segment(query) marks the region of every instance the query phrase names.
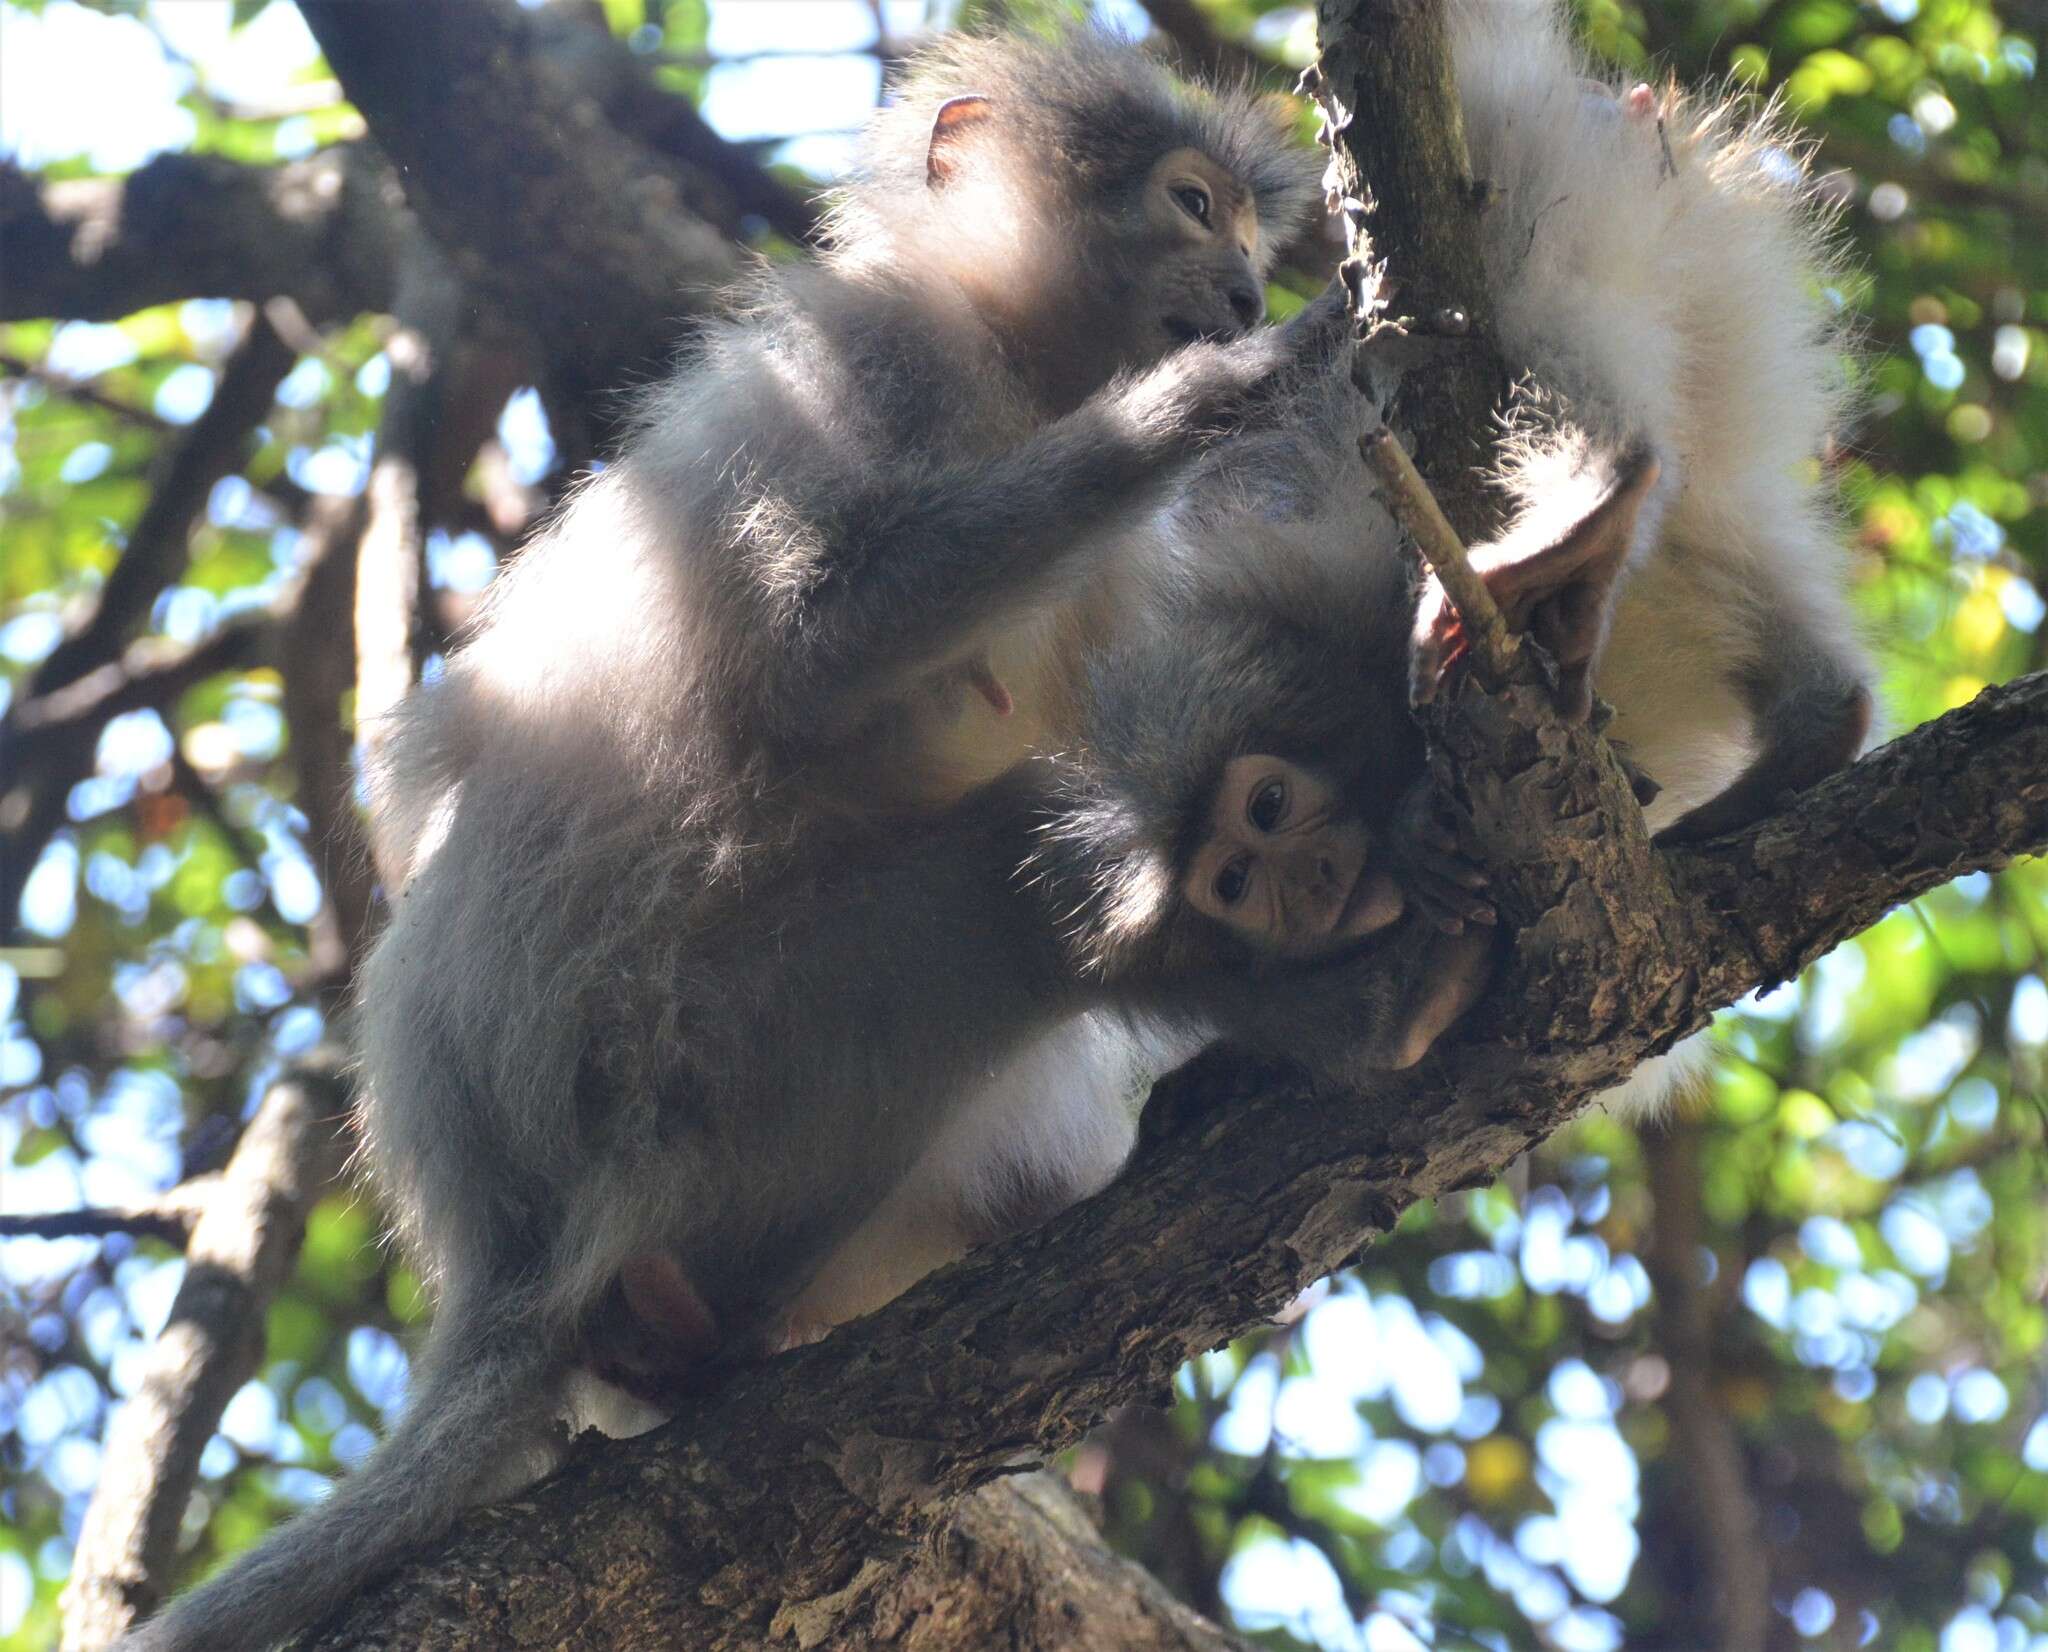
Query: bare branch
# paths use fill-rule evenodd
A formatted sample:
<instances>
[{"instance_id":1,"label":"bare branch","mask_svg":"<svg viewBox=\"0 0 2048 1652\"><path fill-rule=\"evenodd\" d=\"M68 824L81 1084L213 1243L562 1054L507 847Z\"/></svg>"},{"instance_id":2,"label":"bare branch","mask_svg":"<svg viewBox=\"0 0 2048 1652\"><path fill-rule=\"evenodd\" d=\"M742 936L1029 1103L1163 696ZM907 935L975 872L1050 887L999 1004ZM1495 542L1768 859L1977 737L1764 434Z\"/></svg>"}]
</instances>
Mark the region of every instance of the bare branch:
<instances>
[{"instance_id":1,"label":"bare branch","mask_svg":"<svg viewBox=\"0 0 2048 1652\"><path fill-rule=\"evenodd\" d=\"M161 434L174 430L176 426L150 409L127 402L99 390L91 382L53 371L40 364L9 353L0 353L0 370L36 384L60 396L95 406L127 422Z\"/></svg>"},{"instance_id":2,"label":"bare branch","mask_svg":"<svg viewBox=\"0 0 2048 1652\"><path fill-rule=\"evenodd\" d=\"M252 666L260 660L273 614L261 612L236 618L195 644L179 644L160 639L138 639L121 657L48 695L19 703L0 729L0 752L12 782L0 792L0 934L13 926L22 889L45 845L64 822L70 789L92 773L101 731L114 716L146 707L166 708L188 689L218 672Z\"/></svg>"},{"instance_id":3,"label":"bare branch","mask_svg":"<svg viewBox=\"0 0 2048 1652\"><path fill-rule=\"evenodd\" d=\"M1279 83L1288 73L1279 65L1248 48L1219 34L1210 18L1194 0L1140 0L1155 27L1170 40L1185 69L1215 82L1244 84Z\"/></svg>"},{"instance_id":4,"label":"bare branch","mask_svg":"<svg viewBox=\"0 0 2048 1652\"><path fill-rule=\"evenodd\" d=\"M343 1154L336 1124L346 1105L345 1090L331 1071L302 1068L272 1085L191 1230L186 1275L135 1393L109 1428L100 1479L81 1530L63 1603L63 1647L70 1652L106 1646L168 1593L179 1525L197 1476L199 1459L229 1398L255 1373L263 1348L265 1308L295 1260L307 1213L339 1172Z\"/></svg>"},{"instance_id":5,"label":"bare branch","mask_svg":"<svg viewBox=\"0 0 2048 1652\"><path fill-rule=\"evenodd\" d=\"M115 659L160 592L184 568L191 524L205 506L215 484L242 464L253 431L270 410L277 385L291 369L296 356L259 307L224 364L211 401L185 435L157 464L147 501L86 625L63 641L38 665L25 692L30 699L47 695Z\"/></svg>"},{"instance_id":6,"label":"bare branch","mask_svg":"<svg viewBox=\"0 0 2048 1652\"><path fill-rule=\"evenodd\" d=\"M535 51L534 22L509 0L439 0L430 6L364 7L349 0L309 0L300 8L343 84L404 179L409 197L475 297L530 331L548 367L544 382L558 441L571 456L592 452L617 412L619 388L645 379L665 362L680 318L704 309L742 271L738 249L688 201L672 166L608 124L597 101Z\"/></svg>"},{"instance_id":7,"label":"bare branch","mask_svg":"<svg viewBox=\"0 0 2048 1652\"><path fill-rule=\"evenodd\" d=\"M54 1212L0 1214L0 1238L33 1237L48 1239L109 1236L119 1234L156 1238L182 1248L218 1183L218 1177L195 1177L146 1204L116 1207L92 1207Z\"/></svg>"}]
</instances>

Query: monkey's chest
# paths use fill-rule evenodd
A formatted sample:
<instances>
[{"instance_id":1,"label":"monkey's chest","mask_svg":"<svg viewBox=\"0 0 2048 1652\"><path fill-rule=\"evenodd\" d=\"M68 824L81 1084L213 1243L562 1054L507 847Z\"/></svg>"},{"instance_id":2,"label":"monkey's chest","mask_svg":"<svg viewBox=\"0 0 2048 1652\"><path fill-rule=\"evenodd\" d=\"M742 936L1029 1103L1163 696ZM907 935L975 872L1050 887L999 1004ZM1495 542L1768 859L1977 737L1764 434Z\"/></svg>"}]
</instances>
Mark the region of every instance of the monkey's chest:
<instances>
[{"instance_id":1,"label":"monkey's chest","mask_svg":"<svg viewBox=\"0 0 2048 1652\"><path fill-rule=\"evenodd\" d=\"M1017 631L995 639L919 685L906 707L902 733L908 768L916 777L919 802L948 804L1003 775L1030 756L1062 746L1070 687L1061 663L1063 652L1048 628L1020 627Z\"/></svg>"}]
</instances>

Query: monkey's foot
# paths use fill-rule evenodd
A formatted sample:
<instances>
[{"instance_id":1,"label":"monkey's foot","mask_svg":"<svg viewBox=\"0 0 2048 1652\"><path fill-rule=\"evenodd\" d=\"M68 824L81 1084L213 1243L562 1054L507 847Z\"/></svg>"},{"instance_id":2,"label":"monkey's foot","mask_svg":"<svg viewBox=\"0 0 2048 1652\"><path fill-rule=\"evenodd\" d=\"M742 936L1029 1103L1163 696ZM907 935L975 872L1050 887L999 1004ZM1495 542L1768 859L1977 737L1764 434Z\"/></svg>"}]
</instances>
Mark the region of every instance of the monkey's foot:
<instances>
[{"instance_id":1,"label":"monkey's foot","mask_svg":"<svg viewBox=\"0 0 2048 1652\"><path fill-rule=\"evenodd\" d=\"M1693 809L1657 835L1658 843L1695 843L1735 831L1775 811L1799 793L1854 761L1868 736L1875 706L1869 690L1859 682L1842 691L1824 716L1810 719L1797 738L1772 740L1725 792ZM1811 698L1801 708L1812 713Z\"/></svg>"}]
</instances>

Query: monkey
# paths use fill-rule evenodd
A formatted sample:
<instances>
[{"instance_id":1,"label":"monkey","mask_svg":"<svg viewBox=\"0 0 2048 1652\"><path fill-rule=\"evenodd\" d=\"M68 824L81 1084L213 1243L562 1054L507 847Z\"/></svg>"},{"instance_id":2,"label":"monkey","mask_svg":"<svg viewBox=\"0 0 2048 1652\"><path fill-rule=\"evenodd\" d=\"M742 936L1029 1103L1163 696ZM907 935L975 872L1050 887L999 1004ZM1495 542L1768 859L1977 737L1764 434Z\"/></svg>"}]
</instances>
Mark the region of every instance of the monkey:
<instances>
[{"instance_id":1,"label":"monkey","mask_svg":"<svg viewBox=\"0 0 2048 1652\"><path fill-rule=\"evenodd\" d=\"M560 1447L552 1411L585 1378L668 1376L784 1345L903 1286L901 1259L835 1261L867 1229L915 1252L919 1267L1070 1203L1114 1172L1129 1130L1104 1118L1126 1024L1261 1029L1316 983L1342 1022L1346 1071L1413 1061L1477 989L1483 948L1466 936L1394 949L1402 907L1379 874L1284 947L1286 967L1249 972L1221 923L1204 953L1169 902L1175 945L1139 948L1144 860L1110 854L1075 823L1113 818L1062 789L1083 768L1059 754L1096 700L1088 665L1114 630L1117 549L1205 448L1257 415L1267 383L1343 325L1334 305L1262 333L1263 279L1279 241L1314 198L1313 169L1270 108L1185 87L1132 48L1080 34L1055 42L955 40L922 60L875 123L818 260L765 274L647 401L627 442L493 587L473 634L397 711L369 781L376 834L400 881L358 984L361 1154L438 1302L405 1415L371 1460L322 1503L128 1638L136 1652L258 1648L319 1617L476 1502L542 1470ZM1018 1072L1063 1064L1090 1080L1069 1103L1025 1095ZM1075 925L1123 945L1118 968L1074 943Z\"/></svg>"},{"instance_id":2,"label":"monkey","mask_svg":"<svg viewBox=\"0 0 2048 1652\"><path fill-rule=\"evenodd\" d=\"M634 1378L796 1340L886 1297L939 1259L1068 1204L1113 1173L1129 1135L1109 1114L1123 1023L1235 1037L1346 1079L1415 1062L1479 991L1491 946L1470 872L1429 870L1426 833L1407 831L1418 776L1390 534L1334 463L1357 419L1327 371L1303 376L1292 428L1265 432L1278 384L1331 349L1327 317L1255 335L1273 242L1309 195L1300 160L1256 109L1193 98L1131 53L1077 39L1051 45L962 43L924 65L877 129L822 261L771 277L648 405L628 446L509 573L446 675L404 707L372 793L408 875L362 985L365 1155L441 1300L408 1413L362 1475L134 1638L141 1649L256 1646L316 1616L493 1488L478 1462L551 1456L550 1407L583 1371ZM1573 356L1570 322L1597 333L1604 272L1529 265L1546 223L1511 189L1522 260L1489 258L1494 283L1557 284L1561 332L1503 327L1592 433L1528 445L1508 479L1528 508L1487 569L1527 613L1594 612L1575 670L1608 689L1637 630L1630 605L1687 521L1753 504L1734 450L1725 478L1611 359ZM1561 42L1535 53L1549 75L1470 103L1476 153L1492 157L1515 97L1544 112L1549 166L1635 127L1628 105L1594 116ZM1726 183L1713 133L1673 113L1665 137L1777 241L1805 255L1800 221ZM1711 801L1750 725L1724 719L1685 795ZM1019 1079L1039 1053L1090 1080L1064 1107ZM1754 704L1805 703L1807 687L1745 654ZM1767 792L1828 755L1782 758L1750 788ZM1732 324L1700 345L1711 369L1749 337ZM1646 764L1684 754L1647 718ZM1136 563L1137 623L1114 606ZM1211 476L1164 504L1198 461Z\"/></svg>"},{"instance_id":3,"label":"monkey","mask_svg":"<svg viewBox=\"0 0 2048 1652\"><path fill-rule=\"evenodd\" d=\"M1816 470L1850 399L1833 217L1808 176L1808 151L1774 116L1641 85L1620 89L1592 74L1549 5L1463 2L1453 15L1460 88L1474 168L1501 192L1487 219L1486 260L1503 346L1558 399L1513 445L1504 481L1518 505L1554 491L1561 471L1607 461L1630 442L1649 445L1665 475L1638 548L1604 585L1576 587L1591 624L1585 671L1617 711L1612 733L1663 788L1647 819L1663 842L1700 841L1746 824L1856 757L1872 732L1874 672L1850 608L1842 540ZM1426 598L1417 680L1425 693L1450 629L1439 597ZM1523 609L1531 567L1488 579Z\"/></svg>"},{"instance_id":4,"label":"monkey","mask_svg":"<svg viewBox=\"0 0 2048 1652\"><path fill-rule=\"evenodd\" d=\"M1583 719L1597 690L1615 712L1608 733L1636 776L1647 825L1660 843L1697 841L1744 825L1855 757L1870 736L1873 670L1849 609L1842 545L1814 465L1845 405L1843 326L1826 291L1837 272L1827 213L1806 177L1803 152L1770 117L1646 87L1616 88L1592 71L1545 0L1463 0L1450 11L1454 64L1472 165L1493 198L1481 222L1486 294L1504 355L1519 374L1498 474L1510 526L1472 560L1512 625L1532 631L1558 661L1562 708ZM1331 557L1399 558L1399 537L1358 457L1358 437L1381 424L1394 389L1366 349L1371 396L1354 393L1342 357L1303 358L1271 393L1283 410L1204 456L1163 514L1165 554L1197 567L1279 524ZM1415 604L1408 697L1427 702L1464 652L1462 625L1433 576ZM1604 1102L1623 1117L1649 1118L1704 1065L1705 1046L1697 1040L1646 1065ZM1627 534L1589 530L1604 509Z\"/></svg>"}]
</instances>

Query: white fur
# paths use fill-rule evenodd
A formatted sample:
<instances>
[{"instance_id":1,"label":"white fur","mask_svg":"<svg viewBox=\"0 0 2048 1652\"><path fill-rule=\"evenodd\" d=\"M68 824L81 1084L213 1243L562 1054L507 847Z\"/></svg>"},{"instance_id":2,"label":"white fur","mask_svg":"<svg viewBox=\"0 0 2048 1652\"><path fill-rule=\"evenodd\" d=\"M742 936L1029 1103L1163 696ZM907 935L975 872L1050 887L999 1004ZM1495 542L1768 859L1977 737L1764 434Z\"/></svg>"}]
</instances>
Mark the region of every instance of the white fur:
<instances>
[{"instance_id":1,"label":"white fur","mask_svg":"<svg viewBox=\"0 0 2048 1652\"><path fill-rule=\"evenodd\" d=\"M1604 410L1616 432L1652 443L1665 470L1619 605L1597 686L1618 711L1611 733L1664 789L1645 814L1653 832L1725 789L1754 755L1748 715L1730 679L1771 643L1771 616L1791 613L1867 682L1870 673L1847 600L1845 554L1816 463L1847 397L1829 215L1812 193L1804 149L1770 110L1695 99L1668 87L1652 92L1648 112L1589 66L1548 0L1464 0L1453 13L1457 70L1474 170L1500 192L1485 218L1487 263L1503 350L1578 411ZM1643 1118L1704 1073L1708 1051L1700 1038L1647 1065L1603 1100L1612 1112Z\"/></svg>"},{"instance_id":2,"label":"white fur","mask_svg":"<svg viewBox=\"0 0 2048 1652\"><path fill-rule=\"evenodd\" d=\"M1457 67L1473 169L1500 193L1485 217L1487 265L1504 352L1583 412L1603 409L1617 431L1650 442L1666 467L1650 528L1619 609L1598 686L1619 712L1612 733L1665 789L1648 812L1653 831L1723 789L1752 755L1747 718L1728 681L1768 643L1758 616L1795 612L1853 662L1864 660L1847 600L1845 557L1816 461L1847 400L1839 304L1825 289L1834 269L1830 216L1811 190L1804 148L1773 112L1657 89L1643 115L1584 59L1545 0L1464 0L1453 13Z\"/></svg>"}]
</instances>

